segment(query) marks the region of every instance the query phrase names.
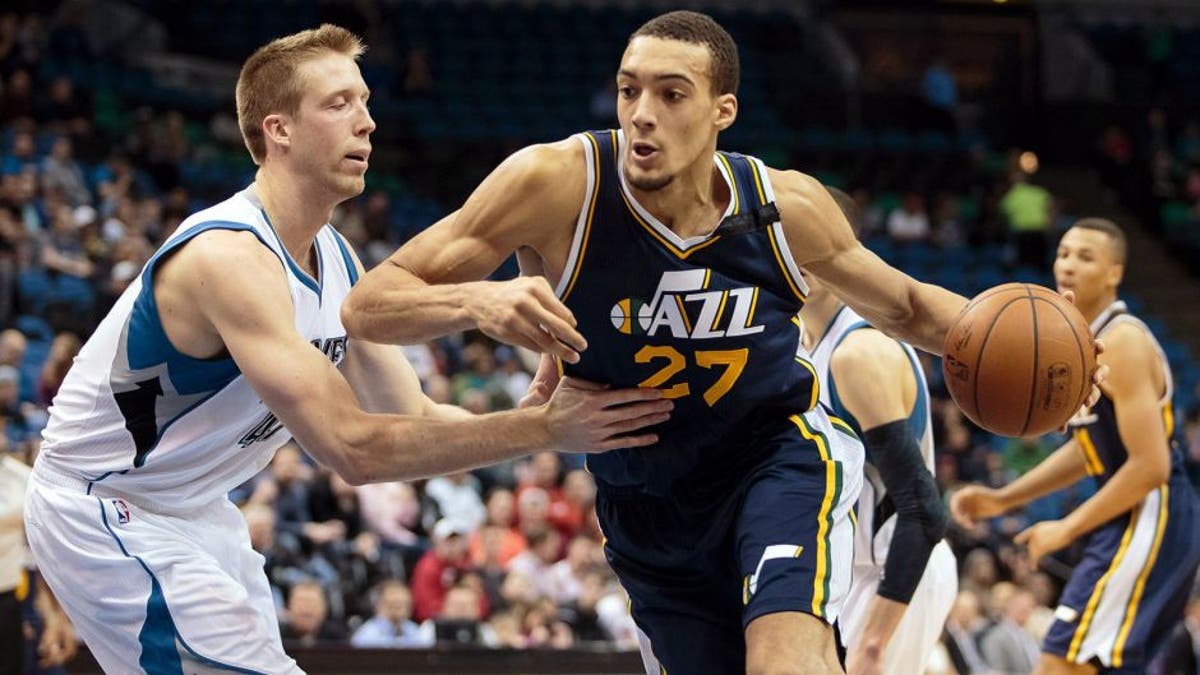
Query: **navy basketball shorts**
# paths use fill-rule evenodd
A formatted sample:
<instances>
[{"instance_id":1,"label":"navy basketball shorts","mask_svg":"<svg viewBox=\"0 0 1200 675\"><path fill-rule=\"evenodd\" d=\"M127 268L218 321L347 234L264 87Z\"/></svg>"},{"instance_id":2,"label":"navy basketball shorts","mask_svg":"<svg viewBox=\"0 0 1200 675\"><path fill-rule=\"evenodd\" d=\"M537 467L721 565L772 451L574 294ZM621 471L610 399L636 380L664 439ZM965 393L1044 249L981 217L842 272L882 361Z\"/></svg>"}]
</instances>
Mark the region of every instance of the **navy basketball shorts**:
<instances>
[{"instance_id":1,"label":"navy basketball shorts","mask_svg":"<svg viewBox=\"0 0 1200 675\"><path fill-rule=\"evenodd\" d=\"M757 617L776 612L803 612L833 624L850 588L854 525L852 512L861 487L864 449L845 424L835 424L821 407L793 419L789 427L766 441L773 446L766 460L733 488L710 498L697 498L697 490L674 498L618 494L601 488L596 507L606 538L605 555L630 596L632 617L648 639L647 670L674 673L743 673L745 666L744 628Z\"/></svg>"}]
</instances>

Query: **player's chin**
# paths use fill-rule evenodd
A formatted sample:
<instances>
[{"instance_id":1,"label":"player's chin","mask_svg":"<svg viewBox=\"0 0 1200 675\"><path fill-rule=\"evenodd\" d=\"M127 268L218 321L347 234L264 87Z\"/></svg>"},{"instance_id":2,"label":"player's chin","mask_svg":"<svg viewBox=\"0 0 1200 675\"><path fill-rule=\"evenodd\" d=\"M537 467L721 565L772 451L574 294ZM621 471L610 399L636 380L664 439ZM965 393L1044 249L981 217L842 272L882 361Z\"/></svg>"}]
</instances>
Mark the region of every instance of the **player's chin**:
<instances>
[{"instance_id":1,"label":"player's chin","mask_svg":"<svg viewBox=\"0 0 1200 675\"><path fill-rule=\"evenodd\" d=\"M627 178L631 186L641 191L648 192L659 190L667 186L672 181L673 176L662 170L648 170L634 169L627 172Z\"/></svg>"}]
</instances>

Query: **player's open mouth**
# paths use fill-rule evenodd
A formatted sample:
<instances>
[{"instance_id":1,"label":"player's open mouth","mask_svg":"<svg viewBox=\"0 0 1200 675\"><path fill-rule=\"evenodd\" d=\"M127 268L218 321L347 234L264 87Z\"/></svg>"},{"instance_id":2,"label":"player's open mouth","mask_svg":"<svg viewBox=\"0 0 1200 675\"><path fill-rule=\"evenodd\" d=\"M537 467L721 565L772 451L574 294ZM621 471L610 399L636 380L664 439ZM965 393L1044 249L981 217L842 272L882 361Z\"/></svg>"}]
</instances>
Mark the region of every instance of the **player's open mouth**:
<instances>
[{"instance_id":1,"label":"player's open mouth","mask_svg":"<svg viewBox=\"0 0 1200 675\"><path fill-rule=\"evenodd\" d=\"M642 142L634 142L631 147L633 158L640 163L648 160L654 157L658 151L656 147L648 143Z\"/></svg>"}]
</instances>

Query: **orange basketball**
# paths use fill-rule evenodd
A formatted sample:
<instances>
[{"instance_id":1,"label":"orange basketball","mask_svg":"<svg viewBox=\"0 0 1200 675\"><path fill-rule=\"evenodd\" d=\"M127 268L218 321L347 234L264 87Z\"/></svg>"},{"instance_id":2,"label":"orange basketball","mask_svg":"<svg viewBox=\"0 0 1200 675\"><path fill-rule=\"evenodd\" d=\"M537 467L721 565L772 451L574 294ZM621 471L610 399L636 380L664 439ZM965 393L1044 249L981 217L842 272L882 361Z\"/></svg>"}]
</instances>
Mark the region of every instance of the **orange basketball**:
<instances>
[{"instance_id":1,"label":"orange basketball","mask_svg":"<svg viewBox=\"0 0 1200 675\"><path fill-rule=\"evenodd\" d=\"M1086 401L1096 363L1091 333L1087 321L1067 299L1046 287L1022 283L1009 283L989 289L971 300L948 331L943 348L943 370L948 391L967 417L984 429L1006 436L1036 436L1062 427Z\"/></svg>"}]
</instances>

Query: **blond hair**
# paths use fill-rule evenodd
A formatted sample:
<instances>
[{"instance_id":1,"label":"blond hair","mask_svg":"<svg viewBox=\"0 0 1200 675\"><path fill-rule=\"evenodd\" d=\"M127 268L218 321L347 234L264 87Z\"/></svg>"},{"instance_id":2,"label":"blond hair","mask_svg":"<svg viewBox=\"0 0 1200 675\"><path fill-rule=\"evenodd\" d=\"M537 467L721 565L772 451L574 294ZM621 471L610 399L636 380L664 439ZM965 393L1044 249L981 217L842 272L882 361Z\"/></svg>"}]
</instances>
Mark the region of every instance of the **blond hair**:
<instances>
[{"instance_id":1,"label":"blond hair","mask_svg":"<svg viewBox=\"0 0 1200 675\"><path fill-rule=\"evenodd\" d=\"M298 73L299 65L326 52L342 54L357 60L365 50L362 40L350 31L332 24L324 24L319 27L276 39L256 50L243 64L236 85L236 104L239 127L245 144L256 164L261 164L266 155L266 146L262 123L266 116L279 113L296 115L303 92L303 83Z\"/></svg>"}]
</instances>

